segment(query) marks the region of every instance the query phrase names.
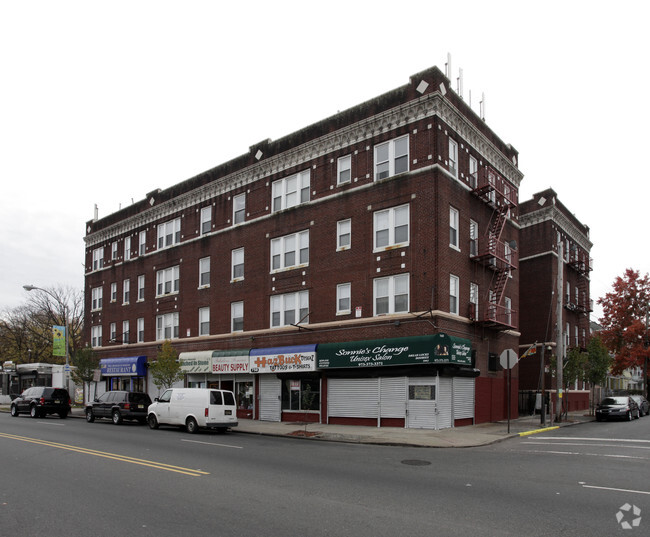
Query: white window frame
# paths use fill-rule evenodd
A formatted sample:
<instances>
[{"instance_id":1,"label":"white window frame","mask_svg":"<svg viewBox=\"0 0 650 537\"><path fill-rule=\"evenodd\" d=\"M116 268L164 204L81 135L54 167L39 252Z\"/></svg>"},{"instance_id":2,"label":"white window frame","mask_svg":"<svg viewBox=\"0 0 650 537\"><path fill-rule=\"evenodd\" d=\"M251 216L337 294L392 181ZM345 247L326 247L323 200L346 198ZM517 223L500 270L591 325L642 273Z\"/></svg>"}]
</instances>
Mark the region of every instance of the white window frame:
<instances>
[{"instance_id":1,"label":"white window frame","mask_svg":"<svg viewBox=\"0 0 650 537\"><path fill-rule=\"evenodd\" d=\"M347 250L351 248L351 219L342 220L337 223L337 251Z\"/></svg>"},{"instance_id":2,"label":"white window frame","mask_svg":"<svg viewBox=\"0 0 650 537\"><path fill-rule=\"evenodd\" d=\"M138 250L140 256L145 255L146 251L146 230L145 232L144 230L139 232L138 238L139 242L139 246Z\"/></svg>"},{"instance_id":3,"label":"white window frame","mask_svg":"<svg viewBox=\"0 0 650 537\"><path fill-rule=\"evenodd\" d=\"M232 250L231 255L231 282L244 281L245 251L243 247Z\"/></svg>"},{"instance_id":4,"label":"white window frame","mask_svg":"<svg viewBox=\"0 0 650 537\"><path fill-rule=\"evenodd\" d=\"M124 238L124 260L130 260L131 258L131 237L129 236Z\"/></svg>"},{"instance_id":5,"label":"white window frame","mask_svg":"<svg viewBox=\"0 0 650 537\"><path fill-rule=\"evenodd\" d=\"M110 301L112 302L116 302L117 300L117 282L112 282L110 285Z\"/></svg>"},{"instance_id":6,"label":"white window frame","mask_svg":"<svg viewBox=\"0 0 650 537\"><path fill-rule=\"evenodd\" d=\"M93 250L93 270L98 270L104 267L104 249L105 248L101 247Z\"/></svg>"},{"instance_id":7,"label":"white window frame","mask_svg":"<svg viewBox=\"0 0 650 537\"><path fill-rule=\"evenodd\" d=\"M374 146L374 181L383 179L409 171L409 134L378 144ZM405 152L403 151L405 141Z\"/></svg>"},{"instance_id":8,"label":"white window frame","mask_svg":"<svg viewBox=\"0 0 650 537\"><path fill-rule=\"evenodd\" d=\"M242 332L244 329L244 303L245 302L241 301L231 303L231 332Z\"/></svg>"},{"instance_id":9,"label":"white window frame","mask_svg":"<svg viewBox=\"0 0 650 537\"><path fill-rule=\"evenodd\" d=\"M398 206L374 212L373 217L373 251L375 252L398 247L403 247L408 246L410 239L410 208L409 204ZM406 236L405 240L395 240L398 234L400 239L405 227L406 231Z\"/></svg>"},{"instance_id":10,"label":"white window frame","mask_svg":"<svg viewBox=\"0 0 650 537\"><path fill-rule=\"evenodd\" d=\"M111 258L113 261L117 260L118 256L118 243L117 241L113 241L111 245Z\"/></svg>"},{"instance_id":11,"label":"white window frame","mask_svg":"<svg viewBox=\"0 0 650 537\"><path fill-rule=\"evenodd\" d=\"M510 326L512 325L512 305L511 298L509 297L504 297L504 305L506 320L506 324Z\"/></svg>"},{"instance_id":12,"label":"white window frame","mask_svg":"<svg viewBox=\"0 0 650 537\"><path fill-rule=\"evenodd\" d=\"M449 137L449 141L448 162L449 171L456 179L459 175L458 163L459 165L458 158L459 153L458 150L458 143L453 139Z\"/></svg>"},{"instance_id":13,"label":"white window frame","mask_svg":"<svg viewBox=\"0 0 650 537\"><path fill-rule=\"evenodd\" d=\"M304 230L299 232L272 239L270 244L271 252L271 264L270 271L271 273L298 268L301 268L309 265L309 230Z\"/></svg>"},{"instance_id":14,"label":"white window frame","mask_svg":"<svg viewBox=\"0 0 650 537\"><path fill-rule=\"evenodd\" d=\"M346 184L351 182L351 155L347 155L337 159L337 184L340 185Z\"/></svg>"},{"instance_id":15,"label":"white window frame","mask_svg":"<svg viewBox=\"0 0 650 537\"><path fill-rule=\"evenodd\" d=\"M478 256L479 240L479 227L478 222L470 219L470 247L469 245L470 253L469 251L470 257Z\"/></svg>"},{"instance_id":16,"label":"white window frame","mask_svg":"<svg viewBox=\"0 0 650 537\"><path fill-rule=\"evenodd\" d=\"M103 286L92 288L91 293L92 300L91 309L93 311L97 311L102 309L103 297Z\"/></svg>"},{"instance_id":17,"label":"white window frame","mask_svg":"<svg viewBox=\"0 0 650 537\"><path fill-rule=\"evenodd\" d=\"M459 277L452 274L450 274L449 283L449 310L451 314L459 315L459 296L460 284Z\"/></svg>"},{"instance_id":18,"label":"white window frame","mask_svg":"<svg viewBox=\"0 0 650 537\"><path fill-rule=\"evenodd\" d=\"M472 189L476 189L478 186L478 160L470 154L469 159L469 184Z\"/></svg>"},{"instance_id":19,"label":"white window frame","mask_svg":"<svg viewBox=\"0 0 650 537\"><path fill-rule=\"evenodd\" d=\"M156 316L156 341L167 340L179 339L179 312L173 312L171 313L163 314Z\"/></svg>"},{"instance_id":20,"label":"white window frame","mask_svg":"<svg viewBox=\"0 0 650 537\"><path fill-rule=\"evenodd\" d=\"M145 297L145 275L139 275L138 278L138 284L137 282L138 288L138 292L137 301L139 302L144 301Z\"/></svg>"},{"instance_id":21,"label":"white window frame","mask_svg":"<svg viewBox=\"0 0 650 537\"><path fill-rule=\"evenodd\" d=\"M138 318L137 321L137 342L140 343L144 342L144 318Z\"/></svg>"},{"instance_id":22,"label":"white window frame","mask_svg":"<svg viewBox=\"0 0 650 537\"><path fill-rule=\"evenodd\" d=\"M272 212L275 213L310 201L310 170L308 169L298 173L273 182L272 185Z\"/></svg>"},{"instance_id":23,"label":"white window frame","mask_svg":"<svg viewBox=\"0 0 650 537\"><path fill-rule=\"evenodd\" d=\"M474 320L478 320L479 304L479 285L474 282L470 282L470 288L469 301L474 307Z\"/></svg>"},{"instance_id":24,"label":"white window frame","mask_svg":"<svg viewBox=\"0 0 650 537\"><path fill-rule=\"evenodd\" d=\"M179 282L180 280L179 276L180 272L178 265L157 271L156 284L156 296L164 296L179 293Z\"/></svg>"},{"instance_id":25,"label":"white window frame","mask_svg":"<svg viewBox=\"0 0 650 537\"><path fill-rule=\"evenodd\" d=\"M181 233L181 218L179 217L169 221L158 225L157 228L157 248L160 249L168 248L180 243Z\"/></svg>"},{"instance_id":26,"label":"white window frame","mask_svg":"<svg viewBox=\"0 0 650 537\"><path fill-rule=\"evenodd\" d=\"M116 330L116 322L111 322L109 326L109 336L110 342L115 342L117 337Z\"/></svg>"},{"instance_id":27,"label":"white window frame","mask_svg":"<svg viewBox=\"0 0 650 537\"><path fill-rule=\"evenodd\" d=\"M306 290L297 292L270 296L270 327L275 328L303 323L309 323L309 291Z\"/></svg>"},{"instance_id":28,"label":"white window frame","mask_svg":"<svg viewBox=\"0 0 650 537\"><path fill-rule=\"evenodd\" d=\"M459 213L458 209L450 206L449 213L449 246L454 249L460 251L459 240Z\"/></svg>"},{"instance_id":29,"label":"white window frame","mask_svg":"<svg viewBox=\"0 0 650 537\"><path fill-rule=\"evenodd\" d=\"M373 315L375 316L398 313L408 313L410 306L410 275L407 273L373 279ZM404 300L404 296L406 302L405 307L399 304Z\"/></svg>"},{"instance_id":30,"label":"white window frame","mask_svg":"<svg viewBox=\"0 0 650 537\"><path fill-rule=\"evenodd\" d=\"M351 283L337 284L336 303L336 315L345 315L351 313Z\"/></svg>"},{"instance_id":31,"label":"white window frame","mask_svg":"<svg viewBox=\"0 0 650 537\"><path fill-rule=\"evenodd\" d=\"M204 288L210 287L211 282L210 273L211 269L211 265L210 256L199 258L199 289Z\"/></svg>"},{"instance_id":32,"label":"white window frame","mask_svg":"<svg viewBox=\"0 0 650 537\"><path fill-rule=\"evenodd\" d=\"M199 321L198 332L199 336L205 336L210 334L210 307L201 307L198 311L198 323Z\"/></svg>"},{"instance_id":33,"label":"white window frame","mask_svg":"<svg viewBox=\"0 0 650 537\"><path fill-rule=\"evenodd\" d=\"M123 305L126 305L130 303L130 279L127 279L123 280Z\"/></svg>"},{"instance_id":34,"label":"white window frame","mask_svg":"<svg viewBox=\"0 0 650 537\"><path fill-rule=\"evenodd\" d=\"M91 347L95 348L102 347L102 325L97 325L95 326L91 326Z\"/></svg>"},{"instance_id":35,"label":"white window frame","mask_svg":"<svg viewBox=\"0 0 650 537\"><path fill-rule=\"evenodd\" d=\"M242 193L233 197L233 225L236 225L245 222L246 216L246 193Z\"/></svg>"},{"instance_id":36,"label":"white window frame","mask_svg":"<svg viewBox=\"0 0 650 537\"><path fill-rule=\"evenodd\" d=\"M122 329L121 342L124 344L129 344L130 342L130 324L129 320L124 320L122 323Z\"/></svg>"},{"instance_id":37,"label":"white window frame","mask_svg":"<svg viewBox=\"0 0 650 537\"><path fill-rule=\"evenodd\" d=\"M213 206L209 205L200 209L200 227L199 234L204 235L208 233L212 230L212 207Z\"/></svg>"}]
</instances>

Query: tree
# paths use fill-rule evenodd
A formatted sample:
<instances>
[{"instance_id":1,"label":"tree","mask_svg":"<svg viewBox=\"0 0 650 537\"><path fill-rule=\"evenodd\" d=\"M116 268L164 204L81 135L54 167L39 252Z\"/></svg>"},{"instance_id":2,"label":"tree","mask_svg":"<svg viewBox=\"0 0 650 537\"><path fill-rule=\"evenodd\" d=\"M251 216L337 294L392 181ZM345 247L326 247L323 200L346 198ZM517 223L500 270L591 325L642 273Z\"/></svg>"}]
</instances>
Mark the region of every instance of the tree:
<instances>
[{"instance_id":1,"label":"tree","mask_svg":"<svg viewBox=\"0 0 650 537\"><path fill-rule=\"evenodd\" d=\"M183 374L180 363L177 361L178 354L169 340L165 340L160 350L157 355L157 360L149 365L149 370L151 373L154 384L160 389L165 389L169 388L176 382L183 378Z\"/></svg>"},{"instance_id":2,"label":"tree","mask_svg":"<svg viewBox=\"0 0 650 537\"><path fill-rule=\"evenodd\" d=\"M595 387L597 385L603 386L607 380L607 375L613 364L614 360L603 343L598 333L590 338L587 347L587 351L588 359L585 374L585 379L592 385L592 393L591 400L594 401Z\"/></svg>"},{"instance_id":3,"label":"tree","mask_svg":"<svg viewBox=\"0 0 650 537\"><path fill-rule=\"evenodd\" d=\"M72 363L75 367L71 369L71 376L75 383L82 384L84 392L84 401L90 400L89 389L86 393L86 386L88 385L95 380L95 372L98 368L100 362L92 348L88 346L76 351L72 357ZM88 396L86 399L86 394L87 392Z\"/></svg>"},{"instance_id":4,"label":"tree","mask_svg":"<svg viewBox=\"0 0 650 537\"><path fill-rule=\"evenodd\" d=\"M650 278L647 273L642 278L639 272L632 269L626 269L624 276L616 278L613 284L613 290L597 301L603 308L603 317L599 320L604 329L599 333L606 348L615 355L615 362L612 368L612 373L619 374L631 367L642 364L649 351L643 344L647 342L648 334L647 320L650 306Z\"/></svg>"}]
</instances>

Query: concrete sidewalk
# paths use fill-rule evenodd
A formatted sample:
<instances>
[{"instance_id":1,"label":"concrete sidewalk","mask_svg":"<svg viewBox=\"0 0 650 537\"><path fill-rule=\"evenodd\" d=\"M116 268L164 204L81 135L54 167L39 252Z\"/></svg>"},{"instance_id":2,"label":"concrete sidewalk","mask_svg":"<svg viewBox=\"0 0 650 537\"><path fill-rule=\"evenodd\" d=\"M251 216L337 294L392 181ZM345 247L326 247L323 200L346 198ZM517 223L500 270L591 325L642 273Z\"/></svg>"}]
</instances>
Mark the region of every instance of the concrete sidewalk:
<instances>
[{"instance_id":1,"label":"concrete sidewalk","mask_svg":"<svg viewBox=\"0 0 650 537\"><path fill-rule=\"evenodd\" d=\"M306 426L298 422L270 422L241 419L239 425L231 430L236 434L252 434L293 437L308 440L335 441L353 443L360 443L422 447L470 447L487 445L517 436L541 433L557 428L592 421L595 417L587 415L586 411L569 413L567 420L553 426L542 428L539 416L524 416L510 421L510 432L508 432L508 422L504 421L438 430L385 427L381 428L373 427L310 423ZM74 407L69 417L84 418L84 410L80 407ZM0 412L9 412L9 405L0 405Z\"/></svg>"}]
</instances>

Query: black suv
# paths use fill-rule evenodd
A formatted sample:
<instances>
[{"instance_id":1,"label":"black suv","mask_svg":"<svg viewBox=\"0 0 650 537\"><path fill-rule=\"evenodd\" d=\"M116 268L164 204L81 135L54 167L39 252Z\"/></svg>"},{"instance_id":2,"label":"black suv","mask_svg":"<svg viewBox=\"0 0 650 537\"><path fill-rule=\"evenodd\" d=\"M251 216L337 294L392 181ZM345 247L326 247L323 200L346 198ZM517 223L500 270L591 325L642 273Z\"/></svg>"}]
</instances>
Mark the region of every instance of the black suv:
<instances>
[{"instance_id":1,"label":"black suv","mask_svg":"<svg viewBox=\"0 0 650 537\"><path fill-rule=\"evenodd\" d=\"M58 414L62 419L66 419L71 409L71 402L69 394L67 390L62 388L46 387L33 387L26 390L12 401L11 406L11 415L15 417L22 413L29 413L32 418L38 418L43 417L49 414Z\"/></svg>"},{"instance_id":2,"label":"black suv","mask_svg":"<svg viewBox=\"0 0 650 537\"><path fill-rule=\"evenodd\" d=\"M123 420L137 420L142 424L146 423L148 405L152 402L148 394L140 392L114 391L110 391L103 394L92 402L86 405L85 411L86 421L92 423L97 418L110 418L116 425L122 423Z\"/></svg>"}]
</instances>

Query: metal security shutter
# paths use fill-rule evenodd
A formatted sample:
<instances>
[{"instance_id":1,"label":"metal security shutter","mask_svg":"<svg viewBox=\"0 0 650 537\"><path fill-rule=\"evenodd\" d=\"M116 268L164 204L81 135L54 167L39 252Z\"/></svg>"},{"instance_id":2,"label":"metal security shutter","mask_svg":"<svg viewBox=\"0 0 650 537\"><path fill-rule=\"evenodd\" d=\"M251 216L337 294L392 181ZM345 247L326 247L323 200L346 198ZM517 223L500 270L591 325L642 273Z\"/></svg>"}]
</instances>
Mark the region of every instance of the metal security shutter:
<instances>
[{"instance_id":1,"label":"metal security shutter","mask_svg":"<svg viewBox=\"0 0 650 537\"><path fill-rule=\"evenodd\" d=\"M380 416L383 418L404 418L406 413L406 405L407 381L406 377L386 377L379 379L380 383Z\"/></svg>"},{"instance_id":2,"label":"metal security shutter","mask_svg":"<svg viewBox=\"0 0 650 537\"><path fill-rule=\"evenodd\" d=\"M333 417L345 417L378 418L379 394L379 384L378 379L328 379L328 416Z\"/></svg>"},{"instance_id":3,"label":"metal security shutter","mask_svg":"<svg viewBox=\"0 0 650 537\"><path fill-rule=\"evenodd\" d=\"M273 421L277 422L281 421L281 381L274 375L260 375L259 380L260 398L259 415L261 421Z\"/></svg>"},{"instance_id":4,"label":"metal security shutter","mask_svg":"<svg viewBox=\"0 0 650 537\"><path fill-rule=\"evenodd\" d=\"M475 397L475 378L453 377L453 420L470 418L474 419Z\"/></svg>"},{"instance_id":5,"label":"metal security shutter","mask_svg":"<svg viewBox=\"0 0 650 537\"><path fill-rule=\"evenodd\" d=\"M439 377L439 395L437 401L438 414L437 427L439 429L448 428L452 427L452 378L448 377Z\"/></svg>"},{"instance_id":6,"label":"metal security shutter","mask_svg":"<svg viewBox=\"0 0 650 537\"><path fill-rule=\"evenodd\" d=\"M440 396L437 377L410 377L408 380L408 386L425 386L429 385L435 387L435 399L429 400L423 400L409 399L408 404L407 427L421 429L437 429L437 402Z\"/></svg>"}]
</instances>

